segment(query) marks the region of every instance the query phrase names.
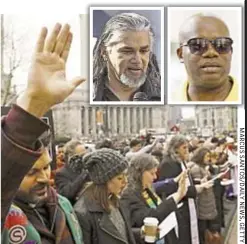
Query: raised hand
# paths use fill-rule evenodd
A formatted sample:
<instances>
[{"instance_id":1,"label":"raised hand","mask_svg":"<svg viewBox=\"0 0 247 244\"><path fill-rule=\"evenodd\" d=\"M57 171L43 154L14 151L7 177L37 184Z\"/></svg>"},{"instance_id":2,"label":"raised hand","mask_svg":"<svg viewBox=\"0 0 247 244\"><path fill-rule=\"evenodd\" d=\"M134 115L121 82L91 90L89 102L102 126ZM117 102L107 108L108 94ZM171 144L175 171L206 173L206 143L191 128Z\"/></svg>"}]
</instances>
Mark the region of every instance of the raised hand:
<instances>
[{"instance_id":1,"label":"raised hand","mask_svg":"<svg viewBox=\"0 0 247 244\"><path fill-rule=\"evenodd\" d=\"M178 183L178 188L177 192L174 193L167 198L173 197L174 201L178 204L185 196L187 193L188 187L186 183L186 180L188 176L187 174L187 170L183 171L178 177L179 178Z\"/></svg>"},{"instance_id":2,"label":"raised hand","mask_svg":"<svg viewBox=\"0 0 247 244\"><path fill-rule=\"evenodd\" d=\"M187 188L186 181L187 175L187 171L184 171L180 178L179 183L178 192L181 199L187 194L188 186Z\"/></svg>"},{"instance_id":3,"label":"raised hand","mask_svg":"<svg viewBox=\"0 0 247 244\"><path fill-rule=\"evenodd\" d=\"M174 182L178 183L182 176L187 174L188 170L184 170L186 171L182 171L178 176L174 178Z\"/></svg>"},{"instance_id":4,"label":"raised hand","mask_svg":"<svg viewBox=\"0 0 247 244\"><path fill-rule=\"evenodd\" d=\"M40 35L37 42L30 69L29 71L27 88L22 97L18 98L17 104L35 116L40 117L46 113L53 105L60 103L66 99L74 90L79 85L85 80L79 77L74 78L72 81L67 81L66 78L65 67L72 41L72 34L70 31L70 26L66 23L62 28L61 24L56 24L48 39L47 36L47 28L42 28Z\"/></svg>"}]
</instances>

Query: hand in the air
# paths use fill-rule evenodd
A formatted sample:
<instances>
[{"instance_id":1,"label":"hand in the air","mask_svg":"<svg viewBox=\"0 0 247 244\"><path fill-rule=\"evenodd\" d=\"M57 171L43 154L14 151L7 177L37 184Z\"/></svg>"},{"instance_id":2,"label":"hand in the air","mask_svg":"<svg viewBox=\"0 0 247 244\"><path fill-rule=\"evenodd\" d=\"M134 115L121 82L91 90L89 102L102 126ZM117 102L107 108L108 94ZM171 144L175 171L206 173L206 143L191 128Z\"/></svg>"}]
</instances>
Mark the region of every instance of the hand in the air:
<instances>
[{"instance_id":1,"label":"hand in the air","mask_svg":"<svg viewBox=\"0 0 247 244\"><path fill-rule=\"evenodd\" d=\"M188 170L184 170L186 171L182 171L178 176L174 178L174 182L178 183L182 176L187 175Z\"/></svg>"},{"instance_id":2,"label":"hand in the air","mask_svg":"<svg viewBox=\"0 0 247 244\"><path fill-rule=\"evenodd\" d=\"M188 177L187 175L187 171L183 171L183 172L179 180L179 183L178 192L181 200L187 193L188 187L186 183L186 178Z\"/></svg>"},{"instance_id":3,"label":"hand in the air","mask_svg":"<svg viewBox=\"0 0 247 244\"><path fill-rule=\"evenodd\" d=\"M70 81L66 80L65 66L69 53L72 41L72 34L70 31L70 26L66 23L62 28L61 24L56 24L48 39L47 36L47 29L43 27L37 42L35 51L32 59L31 66L29 71L27 89L17 103L19 105L36 116L40 116L49 110L53 105L63 102L74 90L74 89L84 81L81 77L77 77ZM36 106L38 110L42 110L36 113L35 108Z\"/></svg>"}]
</instances>

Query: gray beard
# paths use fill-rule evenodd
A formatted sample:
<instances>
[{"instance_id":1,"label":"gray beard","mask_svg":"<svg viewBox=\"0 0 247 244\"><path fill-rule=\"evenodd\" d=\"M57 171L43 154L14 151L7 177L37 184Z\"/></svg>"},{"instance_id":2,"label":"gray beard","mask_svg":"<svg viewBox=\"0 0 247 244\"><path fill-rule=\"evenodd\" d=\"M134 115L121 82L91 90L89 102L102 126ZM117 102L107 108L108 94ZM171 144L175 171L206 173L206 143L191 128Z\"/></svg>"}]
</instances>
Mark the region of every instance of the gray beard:
<instances>
[{"instance_id":1,"label":"gray beard","mask_svg":"<svg viewBox=\"0 0 247 244\"><path fill-rule=\"evenodd\" d=\"M126 86L127 86L131 88L138 88L142 86L145 82L146 78L146 74L143 74L140 78L135 80L136 79L131 79L124 74L123 73L120 77L120 82Z\"/></svg>"}]
</instances>

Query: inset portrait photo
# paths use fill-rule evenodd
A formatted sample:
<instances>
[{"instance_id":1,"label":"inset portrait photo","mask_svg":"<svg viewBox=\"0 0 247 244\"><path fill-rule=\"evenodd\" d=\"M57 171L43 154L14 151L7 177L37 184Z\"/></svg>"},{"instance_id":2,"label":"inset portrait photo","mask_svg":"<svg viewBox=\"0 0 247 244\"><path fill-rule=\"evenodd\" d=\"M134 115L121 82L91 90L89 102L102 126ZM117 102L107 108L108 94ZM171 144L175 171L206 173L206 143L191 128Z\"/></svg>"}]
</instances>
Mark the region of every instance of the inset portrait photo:
<instances>
[{"instance_id":1,"label":"inset portrait photo","mask_svg":"<svg viewBox=\"0 0 247 244\"><path fill-rule=\"evenodd\" d=\"M163 68L164 66L163 55L164 39L163 41L164 7L158 7L90 7L90 104L128 104L132 105L137 104L164 104L164 81Z\"/></svg>"},{"instance_id":2,"label":"inset portrait photo","mask_svg":"<svg viewBox=\"0 0 247 244\"><path fill-rule=\"evenodd\" d=\"M168 104L241 104L242 100L242 60L243 56L242 37L242 7L169 7L167 12L168 22L168 79Z\"/></svg>"}]
</instances>

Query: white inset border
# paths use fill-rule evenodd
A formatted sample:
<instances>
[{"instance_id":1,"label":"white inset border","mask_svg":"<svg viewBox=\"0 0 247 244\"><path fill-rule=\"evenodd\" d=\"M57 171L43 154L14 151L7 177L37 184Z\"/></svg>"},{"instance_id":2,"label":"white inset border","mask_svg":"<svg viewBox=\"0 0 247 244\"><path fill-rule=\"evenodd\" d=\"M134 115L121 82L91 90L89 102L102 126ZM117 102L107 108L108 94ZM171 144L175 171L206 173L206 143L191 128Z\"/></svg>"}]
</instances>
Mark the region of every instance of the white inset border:
<instances>
[{"instance_id":1,"label":"white inset border","mask_svg":"<svg viewBox=\"0 0 247 244\"><path fill-rule=\"evenodd\" d=\"M242 104L242 85L243 81L242 74L242 69L243 65L242 58L243 53L242 48L243 41L242 28L243 24L242 11L242 7L205 7L168 7L167 12L167 56L168 54L167 61L168 65L167 72L167 79L166 77L168 83L167 87L168 97L167 103L173 105L179 104L194 105L233 105ZM230 35L233 39L233 50L230 75L231 75L236 79L238 86L238 101L212 101L207 102L201 101L181 101L175 100L175 94L180 91L178 90L183 88L183 82L187 81L187 76L186 71L183 64L180 64L178 58L174 60L172 58L171 42L177 42L177 49L179 46L178 35L179 29L183 22L188 18L199 13L209 13L220 18L225 22L229 29ZM179 72L172 72L172 65L174 70L179 70Z\"/></svg>"},{"instance_id":2,"label":"white inset border","mask_svg":"<svg viewBox=\"0 0 247 244\"><path fill-rule=\"evenodd\" d=\"M238 108L238 177L238 206L237 210L238 214L238 234L238 242L236 243L245 243L245 158L246 160L245 151L245 110L243 106L242 106Z\"/></svg>"},{"instance_id":3,"label":"white inset border","mask_svg":"<svg viewBox=\"0 0 247 244\"><path fill-rule=\"evenodd\" d=\"M134 7L90 7L90 76L89 80L90 84L89 86L90 90L90 105L164 105L164 81L165 83L164 76L164 6L158 7L136 7L132 6ZM161 52L160 57L161 63L159 69L160 67L161 83L161 101L106 101L93 101L93 51L96 40L93 36L93 11L96 10L132 10L130 11L141 10L151 11L153 10L160 11L160 13L161 19L160 17L161 24L160 37L161 39L160 44L161 44L160 48Z\"/></svg>"}]
</instances>

